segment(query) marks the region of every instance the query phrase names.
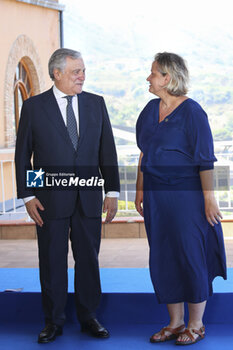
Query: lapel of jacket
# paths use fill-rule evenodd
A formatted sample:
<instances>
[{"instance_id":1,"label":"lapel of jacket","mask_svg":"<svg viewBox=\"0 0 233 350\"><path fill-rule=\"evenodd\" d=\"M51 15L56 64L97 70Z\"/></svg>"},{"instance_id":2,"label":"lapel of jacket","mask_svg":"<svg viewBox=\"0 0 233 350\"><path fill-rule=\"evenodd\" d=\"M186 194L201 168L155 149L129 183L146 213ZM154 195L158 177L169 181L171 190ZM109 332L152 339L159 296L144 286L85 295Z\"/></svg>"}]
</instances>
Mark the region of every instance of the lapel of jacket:
<instances>
[{"instance_id":1,"label":"lapel of jacket","mask_svg":"<svg viewBox=\"0 0 233 350\"><path fill-rule=\"evenodd\" d=\"M69 144L72 148L74 151L73 145L70 138L65 124L58 105L55 97L53 93L53 89L52 88L46 92L43 97L44 98L43 105L49 120L60 134L61 134L61 136L65 138L66 142L70 143Z\"/></svg>"},{"instance_id":2,"label":"lapel of jacket","mask_svg":"<svg viewBox=\"0 0 233 350\"><path fill-rule=\"evenodd\" d=\"M85 136L85 132L87 128L88 124L89 116L90 110L89 112L90 107L88 103L88 96L85 92L81 92L83 93L77 95L78 97L79 118L79 140L78 147L79 147L83 140Z\"/></svg>"}]
</instances>

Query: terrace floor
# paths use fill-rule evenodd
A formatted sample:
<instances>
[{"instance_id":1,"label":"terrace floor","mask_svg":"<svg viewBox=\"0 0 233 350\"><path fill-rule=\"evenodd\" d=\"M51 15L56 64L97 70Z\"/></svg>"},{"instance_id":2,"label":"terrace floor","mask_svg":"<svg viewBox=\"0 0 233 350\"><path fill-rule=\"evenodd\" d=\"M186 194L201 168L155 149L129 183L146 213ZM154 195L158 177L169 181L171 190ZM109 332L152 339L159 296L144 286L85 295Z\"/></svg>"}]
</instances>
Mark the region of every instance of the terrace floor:
<instances>
[{"instance_id":1,"label":"terrace floor","mask_svg":"<svg viewBox=\"0 0 233 350\"><path fill-rule=\"evenodd\" d=\"M143 268L148 267L148 256L149 252L147 240L146 238L107 238L102 239L99 259L101 268ZM33 268L38 267L38 263L37 240L0 240L0 268ZM225 239L225 243L227 259L227 267L233 267L233 239ZM68 263L69 267L73 267L74 263L71 250L69 249Z\"/></svg>"}]
</instances>

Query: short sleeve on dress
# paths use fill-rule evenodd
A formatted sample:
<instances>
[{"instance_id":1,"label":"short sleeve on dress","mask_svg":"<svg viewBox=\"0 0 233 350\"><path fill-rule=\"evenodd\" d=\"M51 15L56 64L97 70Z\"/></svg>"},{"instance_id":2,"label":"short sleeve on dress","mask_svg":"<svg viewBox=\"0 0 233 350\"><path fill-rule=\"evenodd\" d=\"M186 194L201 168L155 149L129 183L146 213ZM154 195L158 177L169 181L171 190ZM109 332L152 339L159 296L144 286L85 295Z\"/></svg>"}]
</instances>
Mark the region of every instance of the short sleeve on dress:
<instances>
[{"instance_id":1,"label":"short sleeve on dress","mask_svg":"<svg viewBox=\"0 0 233 350\"><path fill-rule=\"evenodd\" d=\"M189 135L193 154L193 158L196 165L200 166L199 170L202 171L212 169L214 168L214 162L218 160L216 158L214 155L213 139L207 115L199 104L195 104L192 108L189 121L188 130Z\"/></svg>"},{"instance_id":2,"label":"short sleeve on dress","mask_svg":"<svg viewBox=\"0 0 233 350\"><path fill-rule=\"evenodd\" d=\"M155 105L159 103L159 99L154 99L148 102L148 103L141 112L138 118L136 125L136 137L137 145L142 152L144 153L145 149L144 149L146 144L145 139L147 141L148 139L151 135L152 130L154 130L154 126L155 120L154 121L155 115Z\"/></svg>"},{"instance_id":3,"label":"short sleeve on dress","mask_svg":"<svg viewBox=\"0 0 233 350\"><path fill-rule=\"evenodd\" d=\"M142 150L141 139L140 135L141 123L142 118L141 114L140 114L136 124L136 139L137 145L140 150Z\"/></svg>"}]
</instances>

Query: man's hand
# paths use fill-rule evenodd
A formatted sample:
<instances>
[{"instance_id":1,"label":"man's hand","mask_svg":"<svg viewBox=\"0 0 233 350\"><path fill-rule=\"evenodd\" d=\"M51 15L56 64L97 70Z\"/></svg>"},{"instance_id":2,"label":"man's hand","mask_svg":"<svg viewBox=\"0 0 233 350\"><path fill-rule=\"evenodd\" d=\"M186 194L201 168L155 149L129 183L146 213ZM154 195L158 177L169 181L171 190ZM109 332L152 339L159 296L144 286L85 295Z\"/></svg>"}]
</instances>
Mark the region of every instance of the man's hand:
<instances>
[{"instance_id":1,"label":"man's hand","mask_svg":"<svg viewBox=\"0 0 233 350\"><path fill-rule=\"evenodd\" d=\"M29 215L35 222L35 223L41 227L43 226L43 221L38 211L38 209L43 211L44 209L44 208L40 202L37 198L33 198L33 199L29 201L25 204L27 211Z\"/></svg>"},{"instance_id":2,"label":"man's hand","mask_svg":"<svg viewBox=\"0 0 233 350\"><path fill-rule=\"evenodd\" d=\"M118 207L118 198L114 197L105 197L103 207L103 213L107 213L105 221L105 223L110 223L112 221L116 214Z\"/></svg>"}]
</instances>

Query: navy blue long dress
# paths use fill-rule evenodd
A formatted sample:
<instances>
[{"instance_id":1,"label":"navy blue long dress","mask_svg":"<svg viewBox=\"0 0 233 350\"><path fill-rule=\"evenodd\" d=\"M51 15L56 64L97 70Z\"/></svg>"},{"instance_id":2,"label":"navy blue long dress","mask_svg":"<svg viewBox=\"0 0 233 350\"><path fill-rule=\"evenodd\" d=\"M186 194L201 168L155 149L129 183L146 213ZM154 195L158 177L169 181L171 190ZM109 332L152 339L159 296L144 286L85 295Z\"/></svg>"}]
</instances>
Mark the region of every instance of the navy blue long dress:
<instances>
[{"instance_id":1,"label":"navy blue long dress","mask_svg":"<svg viewBox=\"0 0 233 350\"><path fill-rule=\"evenodd\" d=\"M159 303L172 303L185 302L198 303L208 299L212 292L212 281L217 276L221 276L226 280L226 263L222 229L220 223L211 226L206 219L204 207L204 201L199 172L205 170L213 168L213 163L216 159L213 150L213 141L206 113L197 102L189 98L184 101L169 115L159 124L159 105L160 99L153 99L148 103L139 116L136 127L137 140L138 146L143 153L141 168L143 175L143 200L144 218L150 249L150 259L149 264L152 281Z\"/></svg>"}]
</instances>

